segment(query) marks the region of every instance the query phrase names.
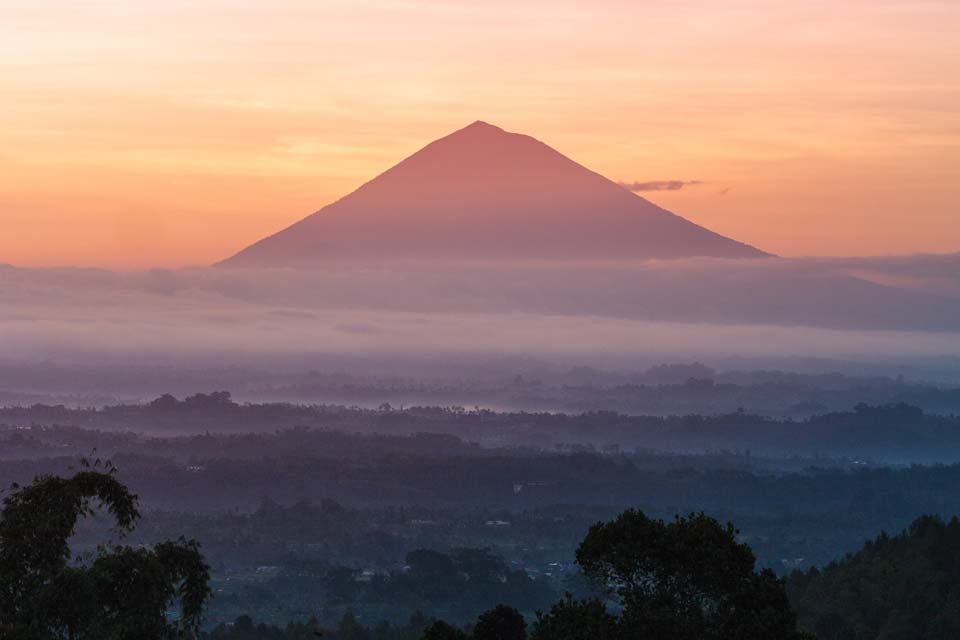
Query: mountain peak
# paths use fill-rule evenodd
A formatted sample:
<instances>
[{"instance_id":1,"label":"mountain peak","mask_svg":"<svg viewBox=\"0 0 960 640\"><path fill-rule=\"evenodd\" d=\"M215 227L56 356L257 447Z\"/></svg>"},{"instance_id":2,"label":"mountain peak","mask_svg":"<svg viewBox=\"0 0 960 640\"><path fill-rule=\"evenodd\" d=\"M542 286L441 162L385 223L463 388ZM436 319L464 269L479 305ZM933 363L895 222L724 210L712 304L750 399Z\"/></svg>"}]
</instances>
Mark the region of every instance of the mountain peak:
<instances>
[{"instance_id":1,"label":"mountain peak","mask_svg":"<svg viewBox=\"0 0 960 640\"><path fill-rule=\"evenodd\" d=\"M460 130L462 131L467 131L471 130L478 131L484 130L492 132L506 132L501 128L496 126L482 120L477 120Z\"/></svg>"},{"instance_id":2,"label":"mountain peak","mask_svg":"<svg viewBox=\"0 0 960 640\"><path fill-rule=\"evenodd\" d=\"M602 261L703 256L741 258L766 256L757 249L724 237L662 209L579 164L532 137L510 132L479 120L428 145L343 198L282 231L260 241L220 264L231 266L285 266L323 263L331 260L368 261L453 259L505 261L510 260Z\"/></svg>"},{"instance_id":3,"label":"mountain peak","mask_svg":"<svg viewBox=\"0 0 960 640\"><path fill-rule=\"evenodd\" d=\"M426 150L438 144L447 143L456 143L461 145L472 144L486 140L502 140L516 135L510 133L499 127L480 120L476 120L470 124L436 140L425 147Z\"/></svg>"},{"instance_id":4,"label":"mountain peak","mask_svg":"<svg viewBox=\"0 0 960 640\"><path fill-rule=\"evenodd\" d=\"M472 123L445 136L428 145L425 150L437 144L444 143L448 145L455 143L459 145L464 149L469 145L484 144L515 144L521 141L533 142L533 139L525 135L509 132L502 128L481 120L477 120ZM474 147L472 151L476 152L478 148Z\"/></svg>"}]
</instances>

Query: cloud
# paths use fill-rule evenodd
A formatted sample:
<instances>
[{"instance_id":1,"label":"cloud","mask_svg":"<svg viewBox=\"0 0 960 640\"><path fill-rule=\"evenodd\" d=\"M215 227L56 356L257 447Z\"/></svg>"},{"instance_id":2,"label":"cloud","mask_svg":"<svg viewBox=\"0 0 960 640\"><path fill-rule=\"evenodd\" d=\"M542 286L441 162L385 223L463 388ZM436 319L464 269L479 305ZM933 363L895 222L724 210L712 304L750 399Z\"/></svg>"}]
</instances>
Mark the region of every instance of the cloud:
<instances>
[{"instance_id":1,"label":"cloud","mask_svg":"<svg viewBox=\"0 0 960 640\"><path fill-rule=\"evenodd\" d=\"M156 324L198 314L203 322L239 314L255 322L316 321L323 313L362 309L420 314L465 312L498 314L515 312L618 317L652 321L793 324L845 328L960 329L960 254L866 258L803 258L760 260L727 260L706 258L625 262L503 263L414 262L390 264L337 264L336 268L223 270L208 268L122 273L78 269L0 269L0 316L65 319L81 311L84 316L121 320L142 311ZM355 326L340 317L338 330L360 334L384 325ZM910 292L934 293L936 297L914 296ZM876 289L877 282L895 289Z\"/></svg>"},{"instance_id":2,"label":"cloud","mask_svg":"<svg viewBox=\"0 0 960 640\"><path fill-rule=\"evenodd\" d=\"M663 181L631 182L619 182L620 186L634 192L647 191L670 191L679 190L688 186L694 186L703 184L703 181L695 180L688 181L678 180L665 180Z\"/></svg>"},{"instance_id":3,"label":"cloud","mask_svg":"<svg viewBox=\"0 0 960 640\"><path fill-rule=\"evenodd\" d=\"M371 336L383 333L383 331L378 327L372 324L364 322L350 322L346 323L340 323L333 326L335 330L350 334L361 336Z\"/></svg>"},{"instance_id":4,"label":"cloud","mask_svg":"<svg viewBox=\"0 0 960 640\"><path fill-rule=\"evenodd\" d=\"M826 356L848 358L960 354L960 255L870 258L774 258L767 260L699 259L592 263L499 263L414 262L376 265L342 263L323 269L224 270L208 268L119 273L82 269L0 269L0 360L174 364L201 368L231 365L276 368L311 367L331 355L374 364L388 358L436 359L525 355L590 363L609 356L620 362L643 357L707 357L713 354Z\"/></svg>"}]
</instances>

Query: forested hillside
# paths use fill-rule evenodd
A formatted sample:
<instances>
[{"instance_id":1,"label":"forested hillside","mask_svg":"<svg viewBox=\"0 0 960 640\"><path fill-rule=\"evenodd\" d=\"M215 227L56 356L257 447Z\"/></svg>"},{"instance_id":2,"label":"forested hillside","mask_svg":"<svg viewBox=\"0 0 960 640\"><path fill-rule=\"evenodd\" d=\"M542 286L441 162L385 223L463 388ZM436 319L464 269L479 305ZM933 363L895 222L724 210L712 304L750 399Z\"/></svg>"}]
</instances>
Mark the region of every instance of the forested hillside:
<instances>
[{"instance_id":1,"label":"forested hillside","mask_svg":"<svg viewBox=\"0 0 960 640\"><path fill-rule=\"evenodd\" d=\"M863 549L823 568L793 573L788 582L788 589L802 625L815 632L819 640L951 640L960 637L960 521L955 517L947 521L931 515L916 519L903 533L892 537L884 533L866 543Z\"/></svg>"}]
</instances>

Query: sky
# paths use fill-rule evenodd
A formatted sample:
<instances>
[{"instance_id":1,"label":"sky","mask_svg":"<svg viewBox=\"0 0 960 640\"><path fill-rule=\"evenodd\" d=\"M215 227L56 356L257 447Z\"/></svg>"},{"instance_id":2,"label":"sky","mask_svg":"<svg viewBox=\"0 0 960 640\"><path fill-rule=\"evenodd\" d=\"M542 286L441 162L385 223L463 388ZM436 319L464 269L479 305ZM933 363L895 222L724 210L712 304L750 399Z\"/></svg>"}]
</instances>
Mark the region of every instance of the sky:
<instances>
[{"instance_id":1,"label":"sky","mask_svg":"<svg viewBox=\"0 0 960 640\"><path fill-rule=\"evenodd\" d=\"M76 265L126 269L210 264L332 202L432 140L479 119L533 136L613 180L649 189L639 194L706 227L782 256L873 255L960 251L960 5L956 0L722 0L463 1L442 0L0 0L0 262L26 266Z\"/></svg>"}]
</instances>

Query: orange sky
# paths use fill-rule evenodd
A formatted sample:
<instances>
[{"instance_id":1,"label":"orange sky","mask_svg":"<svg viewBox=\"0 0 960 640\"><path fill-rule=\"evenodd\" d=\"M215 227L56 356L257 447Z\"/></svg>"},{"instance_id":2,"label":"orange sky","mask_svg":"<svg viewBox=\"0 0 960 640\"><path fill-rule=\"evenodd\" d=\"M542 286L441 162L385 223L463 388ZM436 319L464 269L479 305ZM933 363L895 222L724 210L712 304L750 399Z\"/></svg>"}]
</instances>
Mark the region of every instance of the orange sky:
<instances>
[{"instance_id":1,"label":"orange sky","mask_svg":"<svg viewBox=\"0 0 960 640\"><path fill-rule=\"evenodd\" d=\"M532 135L616 181L699 180L705 184L642 195L709 228L784 256L960 251L960 43L960 2L917 0L799 0L470 2L434 0L0 0L0 262L27 265L74 264L126 268L210 263L338 198L431 140L479 119Z\"/></svg>"}]
</instances>

